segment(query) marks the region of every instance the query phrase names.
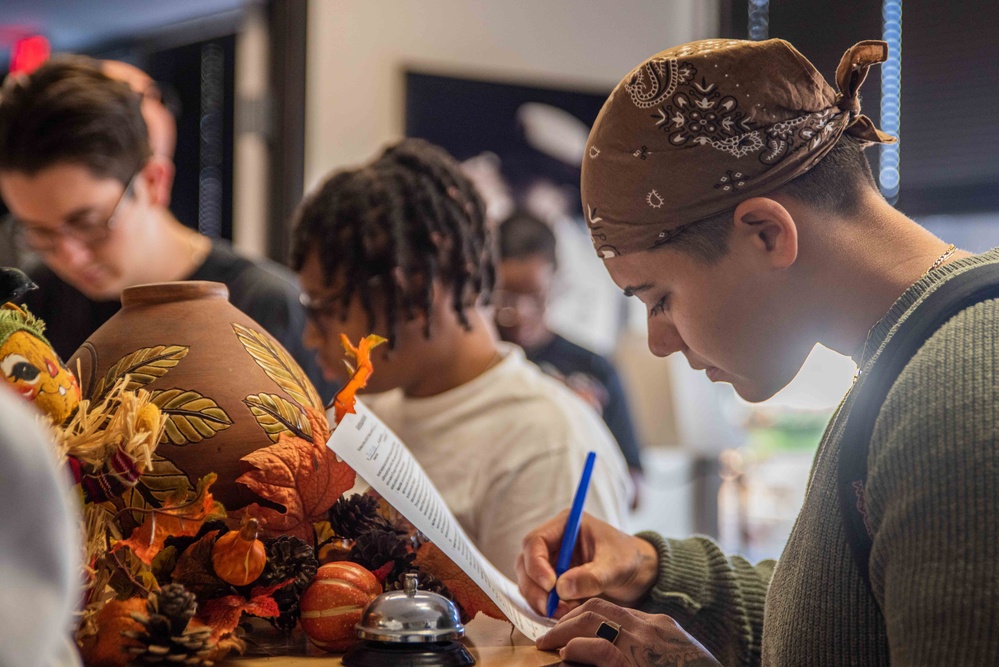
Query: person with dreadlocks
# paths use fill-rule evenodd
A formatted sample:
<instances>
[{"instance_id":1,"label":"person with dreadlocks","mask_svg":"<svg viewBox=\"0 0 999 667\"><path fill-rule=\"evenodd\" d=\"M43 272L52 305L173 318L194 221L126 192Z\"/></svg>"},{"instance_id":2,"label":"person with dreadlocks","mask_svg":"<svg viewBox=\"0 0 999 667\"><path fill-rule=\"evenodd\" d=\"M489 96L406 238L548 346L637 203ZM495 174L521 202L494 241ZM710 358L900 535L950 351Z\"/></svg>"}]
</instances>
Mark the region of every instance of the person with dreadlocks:
<instances>
[{"instance_id":1,"label":"person with dreadlocks","mask_svg":"<svg viewBox=\"0 0 999 667\"><path fill-rule=\"evenodd\" d=\"M493 244L486 227L483 203L469 180L444 149L410 138L392 146L364 167L336 172L300 205L294 233L292 267L298 272L308 316L303 342L315 350L328 379L344 379L340 333L353 340L374 332L390 342L374 350L374 373L365 402L410 448L477 547L498 568L512 578L521 541L530 528L569 506L588 451L598 452L586 509L619 526L626 508L629 481L622 455L598 415L571 391L530 364L518 347L498 342L484 305L493 283Z\"/></svg>"}]
</instances>

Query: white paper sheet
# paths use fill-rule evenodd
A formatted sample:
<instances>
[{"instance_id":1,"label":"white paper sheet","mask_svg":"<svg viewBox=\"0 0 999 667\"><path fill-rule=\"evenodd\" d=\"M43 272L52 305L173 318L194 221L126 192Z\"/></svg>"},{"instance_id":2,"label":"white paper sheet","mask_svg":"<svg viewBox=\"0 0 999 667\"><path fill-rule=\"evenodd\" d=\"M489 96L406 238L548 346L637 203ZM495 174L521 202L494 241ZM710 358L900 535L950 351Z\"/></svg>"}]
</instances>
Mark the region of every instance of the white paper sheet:
<instances>
[{"instance_id":1,"label":"white paper sheet","mask_svg":"<svg viewBox=\"0 0 999 667\"><path fill-rule=\"evenodd\" d=\"M388 502L447 555L493 600L518 630L532 640L545 633L555 623L533 611L519 592L517 586L486 559L467 536L422 468L399 438L366 407L358 400L355 414L346 415L326 444ZM334 423L333 411L329 410L328 417Z\"/></svg>"}]
</instances>

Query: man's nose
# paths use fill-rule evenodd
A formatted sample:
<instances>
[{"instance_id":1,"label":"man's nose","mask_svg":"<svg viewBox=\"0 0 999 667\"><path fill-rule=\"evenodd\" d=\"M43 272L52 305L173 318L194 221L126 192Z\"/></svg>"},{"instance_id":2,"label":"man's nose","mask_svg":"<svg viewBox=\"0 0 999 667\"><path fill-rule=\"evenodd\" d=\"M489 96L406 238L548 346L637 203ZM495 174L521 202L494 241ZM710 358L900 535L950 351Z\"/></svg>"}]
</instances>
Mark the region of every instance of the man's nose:
<instances>
[{"instance_id":1,"label":"man's nose","mask_svg":"<svg viewBox=\"0 0 999 667\"><path fill-rule=\"evenodd\" d=\"M77 267L85 263L91 256L91 251L88 245L79 240L67 235L62 235L56 241L53 249L50 254L54 259L70 268Z\"/></svg>"},{"instance_id":2,"label":"man's nose","mask_svg":"<svg viewBox=\"0 0 999 667\"><path fill-rule=\"evenodd\" d=\"M672 324L667 322L659 323L649 322L648 345L651 352L658 357L666 357L672 354L683 350L685 345L677 330Z\"/></svg>"}]
</instances>

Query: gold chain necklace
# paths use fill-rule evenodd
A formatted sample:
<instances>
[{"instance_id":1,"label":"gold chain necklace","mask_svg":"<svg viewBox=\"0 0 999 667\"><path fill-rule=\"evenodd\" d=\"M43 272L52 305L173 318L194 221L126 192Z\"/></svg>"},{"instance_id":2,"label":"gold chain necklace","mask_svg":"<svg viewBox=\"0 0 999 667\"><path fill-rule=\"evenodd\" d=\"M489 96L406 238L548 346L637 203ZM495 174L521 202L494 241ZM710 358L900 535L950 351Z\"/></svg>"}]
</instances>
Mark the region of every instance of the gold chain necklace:
<instances>
[{"instance_id":1,"label":"gold chain necklace","mask_svg":"<svg viewBox=\"0 0 999 667\"><path fill-rule=\"evenodd\" d=\"M920 277L913 284L924 278L931 272L943 265L957 250L955 244L949 244L945 250ZM870 339L877 325L881 320L879 319L868 331L855 374L852 382L855 383L859 377L863 368Z\"/></svg>"}]
</instances>

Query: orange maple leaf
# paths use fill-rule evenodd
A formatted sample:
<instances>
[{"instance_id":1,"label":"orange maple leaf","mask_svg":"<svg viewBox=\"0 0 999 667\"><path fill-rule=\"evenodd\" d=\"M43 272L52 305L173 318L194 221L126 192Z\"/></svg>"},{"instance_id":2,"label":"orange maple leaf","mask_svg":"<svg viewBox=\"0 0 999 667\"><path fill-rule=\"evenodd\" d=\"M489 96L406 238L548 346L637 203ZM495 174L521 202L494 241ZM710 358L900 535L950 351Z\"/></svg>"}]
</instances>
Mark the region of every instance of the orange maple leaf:
<instances>
[{"instance_id":1,"label":"orange maple leaf","mask_svg":"<svg viewBox=\"0 0 999 667\"><path fill-rule=\"evenodd\" d=\"M226 517L225 508L216 501L208 490L217 477L213 472L200 480L194 493L189 498L186 492L179 490L165 501L163 507L152 509L149 517L141 525L134 529L129 538L115 543L111 550L113 552L128 546L143 563L151 565L155 556L163 549L166 539L170 537L196 536L206 520Z\"/></svg>"},{"instance_id":2,"label":"orange maple leaf","mask_svg":"<svg viewBox=\"0 0 999 667\"><path fill-rule=\"evenodd\" d=\"M343 493L353 487L356 476L354 471L324 444L329 436L329 427L325 415L318 411L307 408L307 414L312 426L313 443L283 432L276 444L254 451L241 459L255 467L236 479L261 497L284 507L284 512L252 503L243 512L260 520L263 529L271 533L295 535L311 543L313 539L313 522L323 520L327 511Z\"/></svg>"},{"instance_id":3,"label":"orange maple leaf","mask_svg":"<svg viewBox=\"0 0 999 667\"><path fill-rule=\"evenodd\" d=\"M268 587L257 587L251 590L249 599L239 595L233 595L207 600L198 606L197 618L212 628L211 642L216 642L235 630L243 613L264 618L275 617L281 614L276 602L272 596L275 591L291 583L292 577L285 581Z\"/></svg>"},{"instance_id":4,"label":"orange maple leaf","mask_svg":"<svg viewBox=\"0 0 999 667\"><path fill-rule=\"evenodd\" d=\"M333 400L337 425L347 413L355 413L356 394L359 390L364 388L373 371L373 367L370 357L371 350L388 340L372 333L360 340L357 347L353 346L345 335L341 333L341 343L347 355L353 357L356 363L356 367L349 381L335 396Z\"/></svg>"},{"instance_id":5,"label":"orange maple leaf","mask_svg":"<svg viewBox=\"0 0 999 667\"><path fill-rule=\"evenodd\" d=\"M457 565L432 543L428 542L419 547L414 564L420 569L431 574L444 583L453 596L456 602L470 619L480 611L489 617L501 620L509 620L488 596Z\"/></svg>"},{"instance_id":6,"label":"orange maple leaf","mask_svg":"<svg viewBox=\"0 0 999 667\"><path fill-rule=\"evenodd\" d=\"M330 438L331 432L326 414L322 411L308 406L305 409L307 418L311 427L313 435L313 442L316 446L325 447L327 442Z\"/></svg>"}]
</instances>

